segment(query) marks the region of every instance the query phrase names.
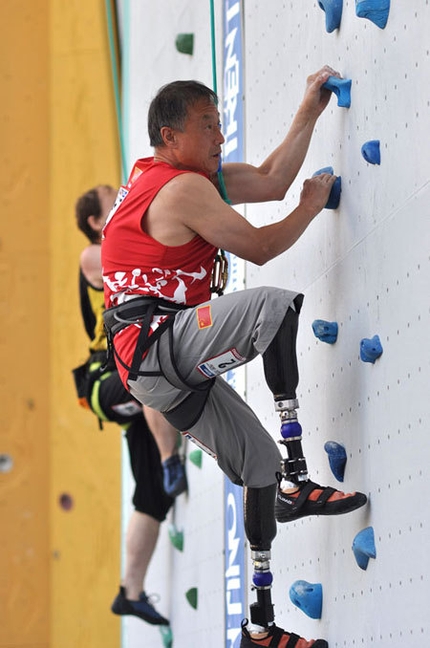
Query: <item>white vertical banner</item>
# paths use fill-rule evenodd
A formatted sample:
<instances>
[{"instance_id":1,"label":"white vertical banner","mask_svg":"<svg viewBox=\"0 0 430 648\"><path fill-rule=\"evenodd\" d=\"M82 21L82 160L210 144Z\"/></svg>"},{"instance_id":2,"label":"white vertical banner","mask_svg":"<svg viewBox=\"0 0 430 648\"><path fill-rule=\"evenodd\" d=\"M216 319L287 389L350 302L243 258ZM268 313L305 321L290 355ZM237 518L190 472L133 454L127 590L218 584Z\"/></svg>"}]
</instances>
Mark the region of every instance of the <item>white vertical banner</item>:
<instances>
[{"instance_id":1,"label":"white vertical banner","mask_svg":"<svg viewBox=\"0 0 430 648\"><path fill-rule=\"evenodd\" d=\"M242 53L242 9L241 2L237 0L225 0L223 7L224 41L223 76L223 132L225 139L223 158L225 162L242 162L244 157L243 133L244 129L243 116L243 76ZM225 515L225 648L239 648L241 637L241 621L245 615L246 601L245 540L243 513L243 488L231 483L229 479L225 478ZM233 255L227 253L229 266L229 277L227 292L233 292L244 288L244 262ZM240 394L245 397L245 367L227 372L225 380Z\"/></svg>"}]
</instances>

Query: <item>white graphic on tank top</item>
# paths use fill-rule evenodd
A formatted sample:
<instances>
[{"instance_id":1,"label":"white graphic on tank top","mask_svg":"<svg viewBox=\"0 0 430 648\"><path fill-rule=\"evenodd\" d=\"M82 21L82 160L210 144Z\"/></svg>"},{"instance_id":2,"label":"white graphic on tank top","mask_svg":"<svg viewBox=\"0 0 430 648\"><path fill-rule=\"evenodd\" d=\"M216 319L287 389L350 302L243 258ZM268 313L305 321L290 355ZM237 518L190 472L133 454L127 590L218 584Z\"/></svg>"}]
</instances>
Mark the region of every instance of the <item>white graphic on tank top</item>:
<instances>
[{"instance_id":1,"label":"white graphic on tank top","mask_svg":"<svg viewBox=\"0 0 430 648\"><path fill-rule=\"evenodd\" d=\"M114 203L109 213L103 228L103 237L104 235L104 229L111 220L119 207L129 192L124 186L121 186L118 192Z\"/></svg>"},{"instance_id":2,"label":"white graphic on tank top","mask_svg":"<svg viewBox=\"0 0 430 648\"><path fill-rule=\"evenodd\" d=\"M103 277L105 283L114 294L119 292L126 293L130 291L135 294L142 294L164 299L180 304L186 303L186 294L189 287L196 281L202 281L207 275L206 270L201 266L199 272L186 272L182 270L165 270L158 268L152 268L152 275L150 277L140 269L136 268L129 272L125 272L121 271L115 272L113 279L108 276Z\"/></svg>"}]
</instances>

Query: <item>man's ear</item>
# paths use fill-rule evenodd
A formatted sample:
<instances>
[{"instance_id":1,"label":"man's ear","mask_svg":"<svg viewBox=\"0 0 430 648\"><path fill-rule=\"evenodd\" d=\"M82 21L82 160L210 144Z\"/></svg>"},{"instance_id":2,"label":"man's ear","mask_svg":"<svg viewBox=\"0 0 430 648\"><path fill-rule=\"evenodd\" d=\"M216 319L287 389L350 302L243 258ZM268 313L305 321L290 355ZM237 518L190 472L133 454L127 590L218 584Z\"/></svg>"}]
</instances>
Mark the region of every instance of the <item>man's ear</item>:
<instances>
[{"instance_id":1,"label":"man's ear","mask_svg":"<svg viewBox=\"0 0 430 648\"><path fill-rule=\"evenodd\" d=\"M172 147L176 146L176 142L177 143L175 130L170 127L166 126L164 126L160 129L160 133L163 140L166 146Z\"/></svg>"}]
</instances>

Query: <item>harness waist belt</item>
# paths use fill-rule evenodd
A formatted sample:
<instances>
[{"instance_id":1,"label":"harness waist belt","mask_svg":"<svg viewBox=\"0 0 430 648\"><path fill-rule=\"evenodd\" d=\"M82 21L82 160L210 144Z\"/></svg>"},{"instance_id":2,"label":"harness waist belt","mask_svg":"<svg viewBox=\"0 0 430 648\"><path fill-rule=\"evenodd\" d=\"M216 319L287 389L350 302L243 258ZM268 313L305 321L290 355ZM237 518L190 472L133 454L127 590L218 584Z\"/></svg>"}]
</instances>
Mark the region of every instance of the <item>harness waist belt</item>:
<instances>
[{"instance_id":1,"label":"harness waist belt","mask_svg":"<svg viewBox=\"0 0 430 648\"><path fill-rule=\"evenodd\" d=\"M112 337L122 329L138 321L143 320L149 311L152 315L171 315L189 306L175 304L162 299L143 296L137 297L117 306L106 309L103 314L104 323L109 332Z\"/></svg>"}]
</instances>

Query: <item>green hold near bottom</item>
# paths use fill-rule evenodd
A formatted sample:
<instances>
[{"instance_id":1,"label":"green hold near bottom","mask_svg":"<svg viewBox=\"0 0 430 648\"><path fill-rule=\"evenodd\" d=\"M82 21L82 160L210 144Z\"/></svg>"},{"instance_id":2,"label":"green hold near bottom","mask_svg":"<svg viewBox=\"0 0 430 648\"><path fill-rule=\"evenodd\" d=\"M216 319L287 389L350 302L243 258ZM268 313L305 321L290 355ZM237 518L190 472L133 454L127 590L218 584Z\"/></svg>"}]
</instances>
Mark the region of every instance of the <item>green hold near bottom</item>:
<instances>
[{"instance_id":1,"label":"green hold near bottom","mask_svg":"<svg viewBox=\"0 0 430 648\"><path fill-rule=\"evenodd\" d=\"M175 40L176 49L181 53L192 55L194 46L194 33L182 33L177 35L176 42Z\"/></svg>"},{"instance_id":2,"label":"green hold near bottom","mask_svg":"<svg viewBox=\"0 0 430 648\"><path fill-rule=\"evenodd\" d=\"M173 644L173 636L171 628L169 625L161 625L159 627L162 638L164 648L172 648Z\"/></svg>"},{"instance_id":3,"label":"green hold near bottom","mask_svg":"<svg viewBox=\"0 0 430 648\"><path fill-rule=\"evenodd\" d=\"M172 524L169 528L169 537L171 542L174 547L180 551L183 551L184 537L183 532L176 529L177 528L173 525Z\"/></svg>"},{"instance_id":4,"label":"green hold near bottom","mask_svg":"<svg viewBox=\"0 0 430 648\"><path fill-rule=\"evenodd\" d=\"M189 460L200 469L202 466L202 450L198 449L189 453Z\"/></svg>"},{"instance_id":5,"label":"green hold near bottom","mask_svg":"<svg viewBox=\"0 0 430 648\"><path fill-rule=\"evenodd\" d=\"M195 588L190 588L186 593L186 597L190 605L195 609L197 609L198 603L198 589L194 587Z\"/></svg>"}]
</instances>

